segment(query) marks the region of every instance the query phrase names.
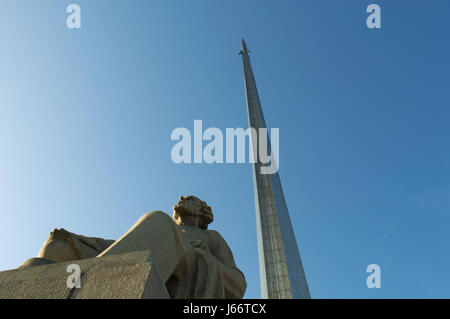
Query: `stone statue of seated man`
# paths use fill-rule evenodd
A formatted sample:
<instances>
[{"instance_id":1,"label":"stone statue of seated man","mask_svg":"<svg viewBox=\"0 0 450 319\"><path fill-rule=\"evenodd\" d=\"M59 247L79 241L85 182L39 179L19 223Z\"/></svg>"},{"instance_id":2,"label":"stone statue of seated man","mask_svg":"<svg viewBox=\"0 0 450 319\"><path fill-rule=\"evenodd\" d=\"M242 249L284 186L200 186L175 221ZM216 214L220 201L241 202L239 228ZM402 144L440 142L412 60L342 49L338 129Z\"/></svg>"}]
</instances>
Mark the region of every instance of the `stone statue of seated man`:
<instances>
[{"instance_id":1,"label":"stone statue of seated man","mask_svg":"<svg viewBox=\"0 0 450 319\"><path fill-rule=\"evenodd\" d=\"M180 201L173 208L173 221L168 215L161 211L154 211L144 215L117 241L78 235L62 229L55 229L46 241L38 254L38 259L53 262L60 262L129 252L141 250L150 250L155 260L162 279L166 284L167 290L172 298L242 298L246 289L246 282L243 273L236 267L232 253L226 242L217 231L207 229L209 224L213 221L213 214L211 208L203 201L194 196L180 197Z\"/></svg>"}]
</instances>

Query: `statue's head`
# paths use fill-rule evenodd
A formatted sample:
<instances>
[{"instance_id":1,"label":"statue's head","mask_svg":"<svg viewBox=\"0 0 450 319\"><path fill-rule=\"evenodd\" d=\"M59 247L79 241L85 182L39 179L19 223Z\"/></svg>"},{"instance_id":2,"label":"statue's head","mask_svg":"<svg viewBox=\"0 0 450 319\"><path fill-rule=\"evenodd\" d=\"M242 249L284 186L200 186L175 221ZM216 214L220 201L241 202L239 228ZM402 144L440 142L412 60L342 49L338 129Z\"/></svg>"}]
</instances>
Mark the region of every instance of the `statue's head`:
<instances>
[{"instance_id":1,"label":"statue's head","mask_svg":"<svg viewBox=\"0 0 450 319\"><path fill-rule=\"evenodd\" d=\"M213 221L213 214L210 206L207 205L207 203L194 196L181 196L178 202L173 209L173 217L175 221L178 225L182 224L183 218L184 220L193 219L198 220L198 226L203 229L207 229L209 224Z\"/></svg>"}]
</instances>

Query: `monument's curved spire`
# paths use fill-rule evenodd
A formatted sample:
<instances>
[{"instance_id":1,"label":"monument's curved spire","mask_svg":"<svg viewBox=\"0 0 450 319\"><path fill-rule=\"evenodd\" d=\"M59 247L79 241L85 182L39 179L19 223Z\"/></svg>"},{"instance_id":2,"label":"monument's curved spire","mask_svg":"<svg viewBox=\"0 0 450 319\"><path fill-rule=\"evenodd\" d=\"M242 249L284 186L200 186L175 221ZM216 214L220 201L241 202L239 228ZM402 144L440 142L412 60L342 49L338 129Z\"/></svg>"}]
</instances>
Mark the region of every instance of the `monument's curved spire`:
<instances>
[{"instance_id":1,"label":"monument's curved spire","mask_svg":"<svg viewBox=\"0 0 450 319\"><path fill-rule=\"evenodd\" d=\"M310 298L310 294L300 255L280 181L278 173L270 174L261 174L261 168L263 164L258 160L253 165L253 173L258 245L258 250L260 269L260 275L261 297L271 299ZM247 109L249 120L249 126L258 130L266 127L255 79L250 62L249 51L243 38L240 54L243 62L244 80L247 103ZM270 150L270 139L267 144Z\"/></svg>"},{"instance_id":2,"label":"monument's curved spire","mask_svg":"<svg viewBox=\"0 0 450 319\"><path fill-rule=\"evenodd\" d=\"M251 52L251 51L248 50L247 47L245 40L242 37L241 42L241 52L240 50L239 54L247 54Z\"/></svg>"}]
</instances>

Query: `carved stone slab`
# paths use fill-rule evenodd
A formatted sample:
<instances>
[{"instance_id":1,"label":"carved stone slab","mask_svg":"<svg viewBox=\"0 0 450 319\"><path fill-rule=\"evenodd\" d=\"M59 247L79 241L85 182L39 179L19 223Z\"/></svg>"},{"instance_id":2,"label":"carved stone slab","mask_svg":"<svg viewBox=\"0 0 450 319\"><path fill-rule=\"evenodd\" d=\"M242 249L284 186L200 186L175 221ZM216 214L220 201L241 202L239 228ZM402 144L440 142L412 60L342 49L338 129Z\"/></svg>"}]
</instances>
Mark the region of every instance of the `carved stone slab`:
<instances>
[{"instance_id":1,"label":"carved stone slab","mask_svg":"<svg viewBox=\"0 0 450 319\"><path fill-rule=\"evenodd\" d=\"M149 250L144 250L127 253L110 255L102 257L39 265L46 260L39 261L35 259L30 262L26 262L18 269L0 272L0 299L8 298L13 299L21 298L32 299L116 299L166 299L170 298L164 283L161 278L155 263ZM78 265L81 271L81 288L68 288L67 280L74 272L67 272L67 267L72 264ZM37 266L26 266L35 264Z\"/></svg>"}]
</instances>

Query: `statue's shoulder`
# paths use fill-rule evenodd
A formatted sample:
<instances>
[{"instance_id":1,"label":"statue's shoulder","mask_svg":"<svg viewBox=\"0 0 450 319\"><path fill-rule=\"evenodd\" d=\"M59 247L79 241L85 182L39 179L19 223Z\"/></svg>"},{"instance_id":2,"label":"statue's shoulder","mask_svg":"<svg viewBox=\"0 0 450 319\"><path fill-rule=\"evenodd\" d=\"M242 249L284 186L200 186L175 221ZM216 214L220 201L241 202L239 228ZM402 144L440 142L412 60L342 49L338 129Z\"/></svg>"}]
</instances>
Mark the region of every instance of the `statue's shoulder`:
<instances>
[{"instance_id":1,"label":"statue's shoulder","mask_svg":"<svg viewBox=\"0 0 450 319\"><path fill-rule=\"evenodd\" d=\"M210 242L217 246L226 246L227 244L225 240L219 232L215 230L207 230Z\"/></svg>"},{"instance_id":2,"label":"statue's shoulder","mask_svg":"<svg viewBox=\"0 0 450 319\"><path fill-rule=\"evenodd\" d=\"M223 239L219 232L215 230L207 230L207 234L208 232L209 236L214 237L221 238Z\"/></svg>"}]
</instances>

